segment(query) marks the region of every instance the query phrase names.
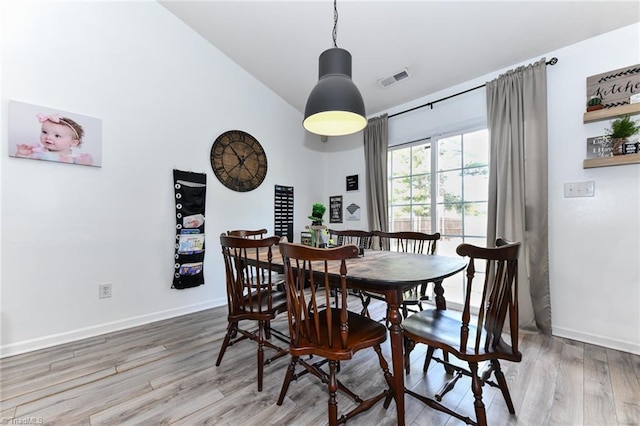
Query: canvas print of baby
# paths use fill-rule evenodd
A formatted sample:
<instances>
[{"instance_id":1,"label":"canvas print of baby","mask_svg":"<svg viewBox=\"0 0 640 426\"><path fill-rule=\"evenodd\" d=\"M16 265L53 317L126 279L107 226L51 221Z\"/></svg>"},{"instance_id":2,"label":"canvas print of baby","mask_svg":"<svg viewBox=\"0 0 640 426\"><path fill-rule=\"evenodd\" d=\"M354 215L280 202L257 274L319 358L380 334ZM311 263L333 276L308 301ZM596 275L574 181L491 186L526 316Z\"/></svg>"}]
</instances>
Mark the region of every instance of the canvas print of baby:
<instances>
[{"instance_id":1,"label":"canvas print of baby","mask_svg":"<svg viewBox=\"0 0 640 426\"><path fill-rule=\"evenodd\" d=\"M101 149L100 120L75 114L49 111L33 113L46 108L10 101L10 156L33 159L91 166L101 166L100 153ZM37 131L37 143L32 142L34 138L33 133ZM87 125L91 129L91 133L86 130ZM12 155L12 145L14 150Z\"/></svg>"}]
</instances>

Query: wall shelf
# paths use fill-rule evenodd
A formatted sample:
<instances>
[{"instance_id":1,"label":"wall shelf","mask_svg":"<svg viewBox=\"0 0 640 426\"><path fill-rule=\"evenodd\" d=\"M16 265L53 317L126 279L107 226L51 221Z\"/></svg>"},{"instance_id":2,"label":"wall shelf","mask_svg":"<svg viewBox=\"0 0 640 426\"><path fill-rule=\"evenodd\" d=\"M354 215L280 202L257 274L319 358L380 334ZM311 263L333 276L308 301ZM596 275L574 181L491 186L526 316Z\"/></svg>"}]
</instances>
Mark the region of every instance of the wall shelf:
<instances>
[{"instance_id":1,"label":"wall shelf","mask_svg":"<svg viewBox=\"0 0 640 426\"><path fill-rule=\"evenodd\" d=\"M617 155L618 156L609 157L595 158L585 159L583 162L583 169L589 168L602 167L622 165L633 164L640 164L640 152L635 154Z\"/></svg>"},{"instance_id":2,"label":"wall shelf","mask_svg":"<svg viewBox=\"0 0 640 426\"><path fill-rule=\"evenodd\" d=\"M583 122L586 123L600 121L625 115L631 115L640 114L640 102L635 104L628 104L616 107L597 110L584 113Z\"/></svg>"}]
</instances>

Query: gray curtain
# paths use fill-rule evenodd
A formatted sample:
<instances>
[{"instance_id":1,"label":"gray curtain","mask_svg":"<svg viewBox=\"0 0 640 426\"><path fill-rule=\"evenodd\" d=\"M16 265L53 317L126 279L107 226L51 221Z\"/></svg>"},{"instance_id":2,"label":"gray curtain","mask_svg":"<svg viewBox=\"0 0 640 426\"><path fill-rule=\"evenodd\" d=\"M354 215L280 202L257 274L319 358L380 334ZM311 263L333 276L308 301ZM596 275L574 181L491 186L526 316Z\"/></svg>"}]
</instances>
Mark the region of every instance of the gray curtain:
<instances>
[{"instance_id":1,"label":"gray curtain","mask_svg":"<svg viewBox=\"0 0 640 426\"><path fill-rule=\"evenodd\" d=\"M490 145L488 216L487 242L495 241L496 236L522 242L519 264L519 327L525 330L539 330L546 334L551 334L551 313L549 287L548 234L547 99L546 65L544 58L536 63L507 72L486 85L488 122Z\"/></svg>"},{"instance_id":2,"label":"gray curtain","mask_svg":"<svg viewBox=\"0 0 640 426\"><path fill-rule=\"evenodd\" d=\"M366 192L368 219L371 230L375 230L388 231L387 161L388 149L388 114L383 114L382 116L370 119L367 126L364 130L364 151L366 170Z\"/></svg>"}]
</instances>

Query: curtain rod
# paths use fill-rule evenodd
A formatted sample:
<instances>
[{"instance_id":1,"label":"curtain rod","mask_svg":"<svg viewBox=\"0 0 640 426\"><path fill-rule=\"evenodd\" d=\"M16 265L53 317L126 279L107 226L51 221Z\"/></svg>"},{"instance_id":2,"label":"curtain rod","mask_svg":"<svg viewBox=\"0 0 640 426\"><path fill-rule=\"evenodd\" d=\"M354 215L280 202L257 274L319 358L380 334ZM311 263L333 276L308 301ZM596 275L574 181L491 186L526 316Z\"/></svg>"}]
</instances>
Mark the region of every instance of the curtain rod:
<instances>
[{"instance_id":1,"label":"curtain rod","mask_svg":"<svg viewBox=\"0 0 640 426\"><path fill-rule=\"evenodd\" d=\"M473 91L481 88L486 86L486 83L457 93L446 97L417 106L410 109L389 115L388 118L390 118L409 112L428 106L433 110L433 105L439 102ZM559 61L555 56L548 61L547 60L546 65L554 65Z\"/></svg>"}]
</instances>

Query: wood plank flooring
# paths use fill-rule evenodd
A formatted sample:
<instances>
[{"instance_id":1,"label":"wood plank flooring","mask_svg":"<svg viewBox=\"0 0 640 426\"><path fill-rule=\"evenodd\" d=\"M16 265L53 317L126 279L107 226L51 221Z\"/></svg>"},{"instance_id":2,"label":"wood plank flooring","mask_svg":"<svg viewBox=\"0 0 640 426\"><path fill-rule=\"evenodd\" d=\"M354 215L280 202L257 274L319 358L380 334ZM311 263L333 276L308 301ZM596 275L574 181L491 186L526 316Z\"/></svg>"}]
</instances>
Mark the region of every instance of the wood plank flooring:
<instances>
[{"instance_id":1,"label":"wood plank flooring","mask_svg":"<svg viewBox=\"0 0 640 426\"><path fill-rule=\"evenodd\" d=\"M283 406L275 405L289 359L284 357L265 367L264 390L256 392L256 345L245 340L228 349L220 366L214 366L226 327L226 306L0 360L0 418L3 424L96 425L206 425L326 425L326 388L315 378L307 375L292 383ZM486 385L483 391L489 425L640 425L640 356L568 340L535 334L523 334L521 338L522 363L503 363L517 415L509 415L500 392ZM341 366L340 379L363 397L373 394L385 384L373 350L365 350ZM427 376L422 373L425 346L419 345L412 353L412 373L405 377L407 386L421 393L434 393L447 378L441 365L433 362ZM411 425L458 425L462 423L444 414L432 410L410 396L406 396L406 424ZM395 406L393 402L387 411L380 404L350 421L350 425L395 425ZM473 417L473 397L469 390L468 379L464 378L442 401ZM372 305L372 317L384 316L384 303L375 301ZM339 396L339 411L349 409L352 401ZM286 316L280 316L273 326L286 331ZM382 349L390 363L389 341Z\"/></svg>"}]
</instances>

